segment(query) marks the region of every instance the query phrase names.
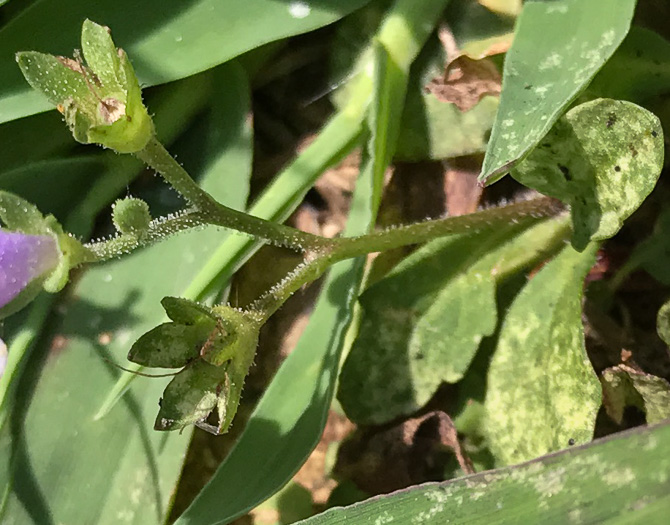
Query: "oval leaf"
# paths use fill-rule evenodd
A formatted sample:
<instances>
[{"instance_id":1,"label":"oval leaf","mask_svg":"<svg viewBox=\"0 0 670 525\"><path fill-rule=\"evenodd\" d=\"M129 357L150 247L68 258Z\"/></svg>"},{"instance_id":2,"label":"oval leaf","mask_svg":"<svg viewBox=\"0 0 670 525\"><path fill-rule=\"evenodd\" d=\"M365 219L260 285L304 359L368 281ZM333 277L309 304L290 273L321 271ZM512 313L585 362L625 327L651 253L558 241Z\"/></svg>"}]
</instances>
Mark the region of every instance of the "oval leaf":
<instances>
[{"instance_id":1,"label":"oval leaf","mask_svg":"<svg viewBox=\"0 0 670 525\"><path fill-rule=\"evenodd\" d=\"M600 384L586 355L581 317L581 302L584 277L593 264L597 246L592 245L581 254L568 246L527 284L512 305L505 319L488 374L488 390L485 403L488 416L487 431L491 450L501 464L513 464L567 447L569 443L586 443L592 438L595 417L601 402Z\"/></svg>"},{"instance_id":2,"label":"oval leaf","mask_svg":"<svg viewBox=\"0 0 670 525\"><path fill-rule=\"evenodd\" d=\"M513 177L525 185L570 204L575 231L572 245L579 250L584 249L589 241L607 239L617 233L626 218L634 212L653 189L663 166L664 149L662 129L658 118L648 111L630 102L599 99L575 107L561 119L528 158L512 172Z\"/></svg>"},{"instance_id":3,"label":"oval leaf","mask_svg":"<svg viewBox=\"0 0 670 525\"><path fill-rule=\"evenodd\" d=\"M565 238L565 221L549 220L525 230L513 225L472 235L435 240L408 257L388 276L368 289L361 297L362 317L358 336L342 368L338 397L348 417L358 424L380 424L417 410L429 400L442 382L456 383L465 374L483 338L493 333L497 324L497 311L495 295L497 285L516 271L537 261Z\"/></svg>"}]
</instances>

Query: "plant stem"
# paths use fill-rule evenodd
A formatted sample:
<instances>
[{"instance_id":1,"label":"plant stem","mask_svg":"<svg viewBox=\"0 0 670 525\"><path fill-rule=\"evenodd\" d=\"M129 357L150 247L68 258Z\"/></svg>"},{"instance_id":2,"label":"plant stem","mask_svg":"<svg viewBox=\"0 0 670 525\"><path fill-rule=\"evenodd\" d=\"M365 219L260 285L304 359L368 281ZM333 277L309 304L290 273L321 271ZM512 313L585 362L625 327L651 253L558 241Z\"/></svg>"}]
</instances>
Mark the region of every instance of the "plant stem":
<instances>
[{"instance_id":1,"label":"plant stem","mask_svg":"<svg viewBox=\"0 0 670 525\"><path fill-rule=\"evenodd\" d=\"M448 217L376 232L367 235L338 239L333 247L320 248L307 253L307 260L284 279L251 304L249 310L258 313L265 321L296 291L306 284L318 278L333 264L342 260L428 241L445 235L473 233L484 230L494 228L502 223L534 222L540 219L555 216L564 211L564 207L559 201L546 197L515 203L504 207L492 208L471 214L455 217Z\"/></svg>"},{"instance_id":2,"label":"plant stem","mask_svg":"<svg viewBox=\"0 0 670 525\"><path fill-rule=\"evenodd\" d=\"M166 238L168 236L189 229L210 224L210 219L204 213L191 209L183 213L154 220L150 223L148 230L140 235L136 234L122 234L107 240L85 244L84 248L88 250L88 256L83 259L82 263L100 262L118 257L123 254L129 253L138 247L148 245Z\"/></svg>"},{"instance_id":3,"label":"plant stem","mask_svg":"<svg viewBox=\"0 0 670 525\"><path fill-rule=\"evenodd\" d=\"M549 217L557 215L565 209L561 202L548 197L542 197L535 199L519 202L506 206L486 209L475 213L453 217L447 217L375 232L363 236L341 239L333 253L338 261L343 259L380 251L384 251L409 245L422 243L435 238L452 234L465 234L493 228L502 223L512 223Z\"/></svg>"},{"instance_id":4,"label":"plant stem","mask_svg":"<svg viewBox=\"0 0 670 525\"><path fill-rule=\"evenodd\" d=\"M189 204L206 218L205 222L236 230L267 241L273 244L302 251L332 244L330 240L295 229L285 225L268 221L233 209L219 203L206 192L198 186L184 169L169 153L154 136L145 148L136 154L141 160L161 174L168 184L183 196Z\"/></svg>"}]
</instances>

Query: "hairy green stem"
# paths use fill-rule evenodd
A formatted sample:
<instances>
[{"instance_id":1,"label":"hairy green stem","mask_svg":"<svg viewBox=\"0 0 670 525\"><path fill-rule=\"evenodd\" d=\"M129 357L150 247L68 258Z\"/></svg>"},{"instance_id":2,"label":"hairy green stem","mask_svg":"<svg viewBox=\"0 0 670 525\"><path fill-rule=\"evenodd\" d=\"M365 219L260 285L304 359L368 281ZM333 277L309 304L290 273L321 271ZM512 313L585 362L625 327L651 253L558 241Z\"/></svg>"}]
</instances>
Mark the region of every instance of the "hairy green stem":
<instances>
[{"instance_id":1,"label":"hairy green stem","mask_svg":"<svg viewBox=\"0 0 670 525\"><path fill-rule=\"evenodd\" d=\"M471 214L431 220L390 229L377 231L363 236L341 239L332 254L339 260L354 257L368 253L385 251L409 245L422 243L444 235L469 233L492 228L503 223L518 222L549 217L556 215L565 209L561 202L548 197L541 197L536 199L521 201L510 205L482 210Z\"/></svg>"},{"instance_id":2,"label":"hairy green stem","mask_svg":"<svg viewBox=\"0 0 670 525\"><path fill-rule=\"evenodd\" d=\"M472 214L455 217L448 217L375 232L371 234L337 240L335 246L318 249L307 253L305 262L297 267L293 272L251 304L249 310L257 312L265 321L298 289L321 276L331 265L342 260L428 241L446 235L472 233L496 227L502 223L517 222L532 222L544 218L555 216L564 211L564 207L559 201L546 197L519 202L507 206L483 210Z\"/></svg>"},{"instance_id":3,"label":"hairy green stem","mask_svg":"<svg viewBox=\"0 0 670 525\"><path fill-rule=\"evenodd\" d=\"M148 230L139 234L128 233L119 235L110 239L91 243L83 245L88 252L82 263L100 262L118 257L123 254L129 253L138 247L152 244L178 232L207 225L212 223L209 217L202 212L191 209L183 213L154 220L150 223Z\"/></svg>"},{"instance_id":4,"label":"hairy green stem","mask_svg":"<svg viewBox=\"0 0 670 525\"><path fill-rule=\"evenodd\" d=\"M141 160L154 169L197 210L207 217L206 222L243 232L277 245L303 251L331 244L330 240L295 229L285 225L271 222L233 209L219 203L196 184L186 171L170 154L157 139L153 138L144 149L135 154Z\"/></svg>"}]
</instances>

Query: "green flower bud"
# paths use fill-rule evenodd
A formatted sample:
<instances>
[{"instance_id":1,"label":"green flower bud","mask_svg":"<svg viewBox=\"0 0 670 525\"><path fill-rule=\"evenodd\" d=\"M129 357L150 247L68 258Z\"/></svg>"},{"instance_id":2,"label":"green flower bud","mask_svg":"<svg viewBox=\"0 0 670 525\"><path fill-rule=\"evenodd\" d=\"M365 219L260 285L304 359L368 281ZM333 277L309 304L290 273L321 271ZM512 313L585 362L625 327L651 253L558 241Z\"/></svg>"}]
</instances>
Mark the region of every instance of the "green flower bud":
<instances>
[{"instance_id":1,"label":"green flower bud","mask_svg":"<svg viewBox=\"0 0 670 525\"><path fill-rule=\"evenodd\" d=\"M51 292L56 292L63 288L68 280L69 270L80 262L85 254L85 249L77 240L66 234L53 216L43 216L36 207L23 199L8 192L0 191L0 220L2 224L0 231L0 319L12 314L25 306L35 298L42 289Z\"/></svg>"},{"instance_id":2,"label":"green flower bud","mask_svg":"<svg viewBox=\"0 0 670 525\"><path fill-rule=\"evenodd\" d=\"M154 135L153 123L141 100L141 92L137 78L125 52L116 48L111 38L108 28L87 20L83 23L81 43L86 65L77 52L74 59L35 52L22 52L17 54L17 61L26 79L32 87L46 96L63 115L76 140L82 143L96 143L123 153L132 153L142 150Z\"/></svg>"},{"instance_id":3,"label":"green flower bud","mask_svg":"<svg viewBox=\"0 0 670 525\"><path fill-rule=\"evenodd\" d=\"M255 355L260 325L250 314L227 306L210 307L181 298L166 297L161 301L171 322L164 323L144 334L131 348L128 359L136 363L152 367L175 368L184 367L167 386L163 395L155 425L156 430L175 430L194 424L218 434L228 429L237 410L245 378ZM206 421L212 414L217 421L212 425Z\"/></svg>"},{"instance_id":4,"label":"green flower bud","mask_svg":"<svg viewBox=\"0 0 670 525\"><path fill-rule=\"evenodd\" d=\"M124 199L120 199L115 202L112 207L112 219L115 227L120 233L133 234L141 236L148 231L151 220L151 217L148 204L141 199L129 197Z\"/></svg>"}]
</instances>

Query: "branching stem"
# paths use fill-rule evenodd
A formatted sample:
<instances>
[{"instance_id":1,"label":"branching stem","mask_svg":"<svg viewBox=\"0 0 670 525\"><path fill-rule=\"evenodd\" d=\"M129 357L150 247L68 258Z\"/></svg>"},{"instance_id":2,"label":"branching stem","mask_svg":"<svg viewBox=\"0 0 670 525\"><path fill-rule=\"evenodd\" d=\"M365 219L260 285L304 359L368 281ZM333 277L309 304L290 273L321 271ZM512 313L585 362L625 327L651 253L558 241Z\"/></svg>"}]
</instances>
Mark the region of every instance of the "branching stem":
<instances>
[{"instance_id":1,"label":"branching stem","mask_svg":"<svg viewBox=\"0 0 670 525\"><path fill-rule=\"evenodd\" d=\"M285 225L268 221L230 208L218 202L204 190L198 186L186 171L170 154L157 139L153 138L144 149L137 153L137 157L154 169L178 192L182 195L191 206L205 217L207 223L225 227L248 234L276 245L303 251L331 244L330 240L295 229Z\"/></svg>"},{"instance_id":2,"label":"branching stem","mask_svg":"<svg viewBox=\"0 0 670 525\"><path fill-rule=\"evenodd\" d=\"M448 217L375 232L370 234L356 237L337 239L334 245L307 252L305 262L301 264L288 276L251 304L250 310L257 312L266 320L296 291L306 284L315 280L333 264L339 261L372 253L390 250L404 246L421 243L446 235L472 233L497 227L503 224L513 222L520 223L524 222L529 223L545 218L555 216L564 211L563 205L558 201L545 197L523 201L506 206L486 209L472 214L455 217Z\"/></svg>"},{"instance_id":3,"label":"branching stem","mask_svg":"<svg viewBox=\"0 0 670 525\"><path fill-rule=\"evenodd\" d=\"M191 207L183 213L152 221L148 230L139 234L123 234L111 239L85 245L89 255L83 262L96 262L119 256L143 245L150 244L177 232L206 225L223 226L278 245L304 252L304 261L294 271L251 304L249 311L264 322L299 288L321 276L332 264L347 259L423 242L446 235L470 233L495 227L503 223L532 221L556 215L565 209L558 201L545 197L519 202L506 206L488 209L468 215L438 219L380 231L357 237L329 239L303 232L285 225L272 222L229 208L219 203L205 191L198 186L184 169L154 137L137 156L163 176L167 183L182 195Z\"/></svg>"}]
</instances>

